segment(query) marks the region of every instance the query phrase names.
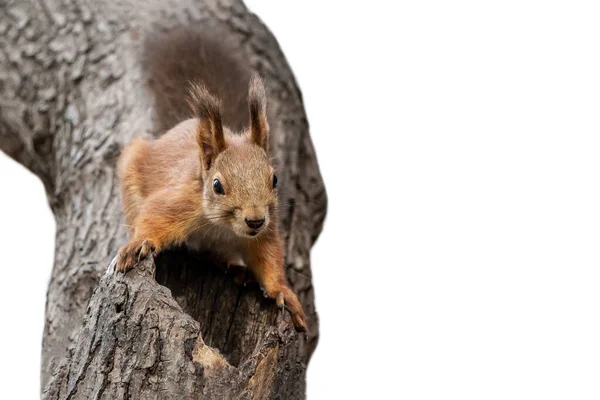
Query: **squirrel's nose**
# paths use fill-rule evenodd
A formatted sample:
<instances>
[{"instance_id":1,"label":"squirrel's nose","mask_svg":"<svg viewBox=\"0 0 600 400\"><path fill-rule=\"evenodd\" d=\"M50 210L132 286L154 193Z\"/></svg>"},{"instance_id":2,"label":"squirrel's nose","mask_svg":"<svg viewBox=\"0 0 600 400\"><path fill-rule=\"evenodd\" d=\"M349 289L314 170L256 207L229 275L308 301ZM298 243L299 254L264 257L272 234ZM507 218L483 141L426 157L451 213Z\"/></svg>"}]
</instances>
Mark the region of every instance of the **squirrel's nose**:
<instances>
[{"instance_id":1,"label":"squirrel's nose","mask_svg":"<svg viewBox=\"0 0 600 400\"><path fill-rule=\"evenodd\" d=\"M246 218L245 217L245 221L247 225L247 226L253 229L257 229L261 227L264 224L265 220L264 218L255 220L250 220Z\"/></svg>"}]
</instances>

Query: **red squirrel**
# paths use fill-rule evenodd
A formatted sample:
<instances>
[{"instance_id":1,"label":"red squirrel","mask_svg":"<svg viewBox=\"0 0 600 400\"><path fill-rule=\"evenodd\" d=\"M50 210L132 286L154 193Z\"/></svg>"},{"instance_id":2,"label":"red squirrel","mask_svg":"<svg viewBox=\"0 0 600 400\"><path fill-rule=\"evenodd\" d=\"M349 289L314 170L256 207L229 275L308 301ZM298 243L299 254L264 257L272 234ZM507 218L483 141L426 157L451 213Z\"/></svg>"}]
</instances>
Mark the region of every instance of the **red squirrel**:
<instances>
[{"instance_id":1,"label":"red squirrel","mask_svg":"<svg viewBox=\"0 0 600 400\"><path fill-rule=\"evenodd\" d=\"M123 150L118 163L118 173L121 185L124 212L131 236L127 244L120 249L116 266L117 271L125 272L132 268L138 258L154 254L173 246L185 244L189 247L208 250L220 256L231 265L240 259L248 266L267 295L275 300L279 307L287 307L297 330L306 331L305 313L297 297L290 288L285 275L283 243L279 231L277 178L268 156L269 130L265 89L262 79L256 75L250 81L247 93L248 127L236 132L223 124L221 102L200 82L187 84L187 101L193 112L193 118L181 121L159 138L152 140L136 138ZM202 68L202 57L192 60L182 57L168 61L186 63L185 68ZM193 46L196 41L179 34L178 45ZM165 56L158 51L156 57ZM230 113L236 110L225 110Z\"/></svg>"}]
</instances>

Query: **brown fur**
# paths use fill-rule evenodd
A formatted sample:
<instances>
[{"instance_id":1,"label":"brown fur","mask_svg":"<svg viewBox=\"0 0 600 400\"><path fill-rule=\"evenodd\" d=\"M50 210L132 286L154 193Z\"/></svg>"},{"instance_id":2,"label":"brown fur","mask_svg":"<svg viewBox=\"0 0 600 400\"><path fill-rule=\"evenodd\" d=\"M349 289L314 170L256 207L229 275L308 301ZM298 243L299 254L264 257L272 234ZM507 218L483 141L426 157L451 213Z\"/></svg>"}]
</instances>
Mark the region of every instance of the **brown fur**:
<instances>
[{"instance_id":1,"label":"brown fur","mask_svg":"<svg viewBox=\"0 0 600 400\"><path fill-rule=\"evenodd\" d=\"M298 330L306 330L305 316L297 297L290 289L285 276L283 246L278 227L278 206L277 189L273 188L274 171L267 154L269 128L266 113L266 97L262 80L256 77L251 80L248 92L249 128L237 134L223 125L221 116L223 112L219 101L201 84L189 84L189 102L196 116L178 124L156 140L135 139L123 150L118 168L126 220L131 234L130 240L119 252L117 270L124 272L133 267L137 258L180 244L210 250L220 255L229 262L240 259L251 269L265 292L281 306L286 305ZM215 178L221 182L225 194L218 194L212 186ZM251 227L250 221L264 221L261 227ZM201 58L194 63L198 69L202 67Z\"/></svg>"}]
</instances>

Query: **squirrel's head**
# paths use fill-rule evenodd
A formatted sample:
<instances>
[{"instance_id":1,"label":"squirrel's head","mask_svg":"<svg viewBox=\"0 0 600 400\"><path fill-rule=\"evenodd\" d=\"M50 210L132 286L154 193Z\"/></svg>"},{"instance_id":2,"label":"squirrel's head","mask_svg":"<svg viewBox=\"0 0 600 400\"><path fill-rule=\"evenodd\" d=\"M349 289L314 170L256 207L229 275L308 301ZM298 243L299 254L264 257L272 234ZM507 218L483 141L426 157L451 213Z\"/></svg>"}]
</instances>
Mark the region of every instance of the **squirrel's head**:
<instances>
[{"instance_id":1,"label":"squirrel's head","mask_svg":"<svg viewBox=\"0 0 600 400\"><path fill-rule=\"evenodd\" d=\"M248 97L250 120L249 127L240 134L225 133L221 120L220 103L202 86L194 85L191 92L191 102L200 121L197 133L197 139L201 161L203 187L203 207L206 218L218 225L227 226L240 236L250 238L255 237L266 230L277 216L277 178L268 158L268 140L269 128L266 115L266 99L264 86L260 77L254 77L250 83Z\"/></svg>"}]
</instances>

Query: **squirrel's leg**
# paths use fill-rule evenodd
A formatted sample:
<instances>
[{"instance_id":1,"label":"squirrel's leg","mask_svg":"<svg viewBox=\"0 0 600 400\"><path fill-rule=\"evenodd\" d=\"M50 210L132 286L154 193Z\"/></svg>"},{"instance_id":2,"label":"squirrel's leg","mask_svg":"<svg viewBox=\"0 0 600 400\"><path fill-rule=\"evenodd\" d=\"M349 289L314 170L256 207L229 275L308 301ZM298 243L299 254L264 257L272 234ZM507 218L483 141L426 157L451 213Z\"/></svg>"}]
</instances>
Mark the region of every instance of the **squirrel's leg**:
<instances>
[{"instance_id":1,"label":"squirrel's leg","mask_svg":"<svg viewBox=\"0 0 600 400\"><path fill-rule=\"evenodd\" d=\"M276 300L277 305L282 308L286 306L292 317L293 322L297 330L305 332L307 328L303 309L297 297L290 288L285 275L282 244L278 234L274 232L272 233L267 233L262 237L249 241L247 251L246 259L257 280L267 295Z\"/></svg>"},{"instance_id":2,"label":"squirrel's leg","mask_svg":"<svg viewBox=\"0 0 600 400\"><path fill-rule=\"evenodd\" d=\"M183 242L192 229L197 211L196 204L190 204L190 199L196 198L186 193L185 189L180 189L177 196L173 196L174 191L162 191L155 193L146 199L135 221L133 237L119 250L116 271L125 272L132 268L137 261L151 254L157 254L162 250L174 244Z\"/></svg>"}]
</instances>

